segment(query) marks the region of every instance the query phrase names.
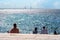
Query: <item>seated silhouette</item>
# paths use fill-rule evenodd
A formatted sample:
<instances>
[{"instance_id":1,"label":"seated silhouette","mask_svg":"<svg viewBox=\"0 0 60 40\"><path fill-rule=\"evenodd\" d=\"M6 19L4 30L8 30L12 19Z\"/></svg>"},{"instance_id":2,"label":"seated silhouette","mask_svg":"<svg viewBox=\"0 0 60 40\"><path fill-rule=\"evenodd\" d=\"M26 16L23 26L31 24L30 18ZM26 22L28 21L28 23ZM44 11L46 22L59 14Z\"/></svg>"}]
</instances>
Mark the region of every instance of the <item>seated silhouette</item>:
<instances>
[{"instance_id":1,"label":"seated silhouette","mask_svg":"<svg viewBox=\"0 0 60 40\"><path fill-rule=\"evenodd\" d=\"M19 33L19 29L18 29L16 24L13 24L14 27L13 27L9 33Z\"/></svg>"},{"instance_id":2,"label":"seated silhouette","mask_svg":"<svg viewBox=\"0 0 60 40\"><path fill-rule=\"evenodd\" d=\"M57 33L58 32L54 31L54 35L57 35Z\"/></svg>"},{"instance_id":3,"label":"seated silhouette","mask_svg":"<svg viewBox=\"0 0 60 40\"><path fill-rule=\"evenodd\" d=\"M46 30L45 25L41 31L41 34L48 34L47 29Z\"/></svg>"},{"instance_id":4,"label":"seated silhouette","mask_svg":"<svg viewBox=\"0 0 60 40\"><path fill-rule=\"evenodd\" d=\"M34 28L33 34L37 34L38 33L37 28L36 26L35 29Z\"/></svg>"}]
</instances>

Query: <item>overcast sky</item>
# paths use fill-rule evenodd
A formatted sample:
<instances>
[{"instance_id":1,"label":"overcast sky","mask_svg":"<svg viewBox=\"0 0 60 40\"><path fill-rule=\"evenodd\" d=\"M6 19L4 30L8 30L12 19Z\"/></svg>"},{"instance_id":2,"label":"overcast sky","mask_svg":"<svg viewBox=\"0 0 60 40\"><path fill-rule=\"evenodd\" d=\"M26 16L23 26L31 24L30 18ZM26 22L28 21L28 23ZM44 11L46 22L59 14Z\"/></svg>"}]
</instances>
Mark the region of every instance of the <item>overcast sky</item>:
<instances>
[{"instance_id":1,"label":"overcast sky","mask_svg":"<svg viewBox=\"0 0 60 40\"><path fill-rule=\"evenodd\" d=\"M0 0L0 8L46 8L51 9L49 8L56 9L60 9L60 0Z\"/></svg>"}]
</instances>

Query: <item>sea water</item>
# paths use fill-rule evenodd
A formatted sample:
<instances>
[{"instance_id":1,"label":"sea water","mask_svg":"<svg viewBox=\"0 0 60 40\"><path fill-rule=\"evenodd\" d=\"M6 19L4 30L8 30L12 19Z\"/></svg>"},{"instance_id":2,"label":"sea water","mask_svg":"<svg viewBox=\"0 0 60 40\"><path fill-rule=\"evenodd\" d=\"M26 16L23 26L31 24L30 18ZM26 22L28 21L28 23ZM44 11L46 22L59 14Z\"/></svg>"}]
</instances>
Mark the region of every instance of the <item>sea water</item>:
<instances>
[{"instance_id":1,"label":"sea water","mask_svg":"<svg viewBox=\"0 0 60 40\"><path fill-rule=\"evenodd\" d=\"M27 34L31 34L36 26L38 29L38 33L40 33L42 29L43 26L45 26L48 31L49 34L53 34L54 30L56 30L59 35L60 31L60 13L52 13L48 12L50 13L30 13L32 14L26 13L18 13L6 14L8 13L5 14L1 13L0 16L0 33L7 33L7 31L9 31L13 28L13 24L16 23L18 28L20 32L20 33Z\"/></svg>"}]
</instances>

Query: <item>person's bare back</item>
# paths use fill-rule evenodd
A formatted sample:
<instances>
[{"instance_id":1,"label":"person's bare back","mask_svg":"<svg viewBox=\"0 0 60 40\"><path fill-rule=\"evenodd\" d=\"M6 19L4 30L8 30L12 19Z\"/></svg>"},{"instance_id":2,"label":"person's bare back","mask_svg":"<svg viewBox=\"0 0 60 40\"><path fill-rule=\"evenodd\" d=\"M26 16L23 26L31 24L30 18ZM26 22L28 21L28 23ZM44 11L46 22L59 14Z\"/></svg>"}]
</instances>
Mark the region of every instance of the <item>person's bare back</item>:
<instances>
[{"instance_id":1,"label":"person's bare back","mask_svg":"<svg viewBox=\"0 0 60 40\"><path fill-rule=\"evenodd\" d=\"M13 24L14 27L13 27L9 33L19 33L19 29L18 29L16 24Z\"/></svg>"},{"instance_id":2,"label":"person's bare back","mask_svg":"<svg viewBox=\"0 0 60 40\"><path fill-rule=\"evenodd\" d=\"M9 32L12 33L19 33L19 29L16 28L15 30L14 28Z\"/></svg>"}]
</instances>

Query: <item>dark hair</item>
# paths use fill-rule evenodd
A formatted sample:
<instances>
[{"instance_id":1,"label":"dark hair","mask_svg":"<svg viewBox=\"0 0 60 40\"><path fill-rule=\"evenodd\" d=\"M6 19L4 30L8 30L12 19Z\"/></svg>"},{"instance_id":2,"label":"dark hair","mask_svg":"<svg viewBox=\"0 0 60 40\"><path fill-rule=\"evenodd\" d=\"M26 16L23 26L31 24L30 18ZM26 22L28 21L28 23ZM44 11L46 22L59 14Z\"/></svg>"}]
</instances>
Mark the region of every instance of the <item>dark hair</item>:
<instances>
[{"instance_id":1,"label":"dark hair","mask_svg":"<svg viewBox=\"0 0 60 40\"><path fill-rule=\"evenodd\" d=\"M14 28L18 27L17 26L16 23L13 24Z\"/></svg>"},{"instance_id":2,"label":"dark hair","mask_svg":"<svg viewBox=\"0 0 60 40\"><path fill-rule=\"evenodd\" d=\"M35 27L35 30L37 30L37 27Z\"/></svg>"},{"instance_id":3,"label":"dark hair","mask_svg":"<svg viewBox=\"0 0 60 40\"><path fill-rule=\"evenodd\" d=\"M45 26L43 26L43 29L45 29Z\"/></svg>"}]
</instances>

